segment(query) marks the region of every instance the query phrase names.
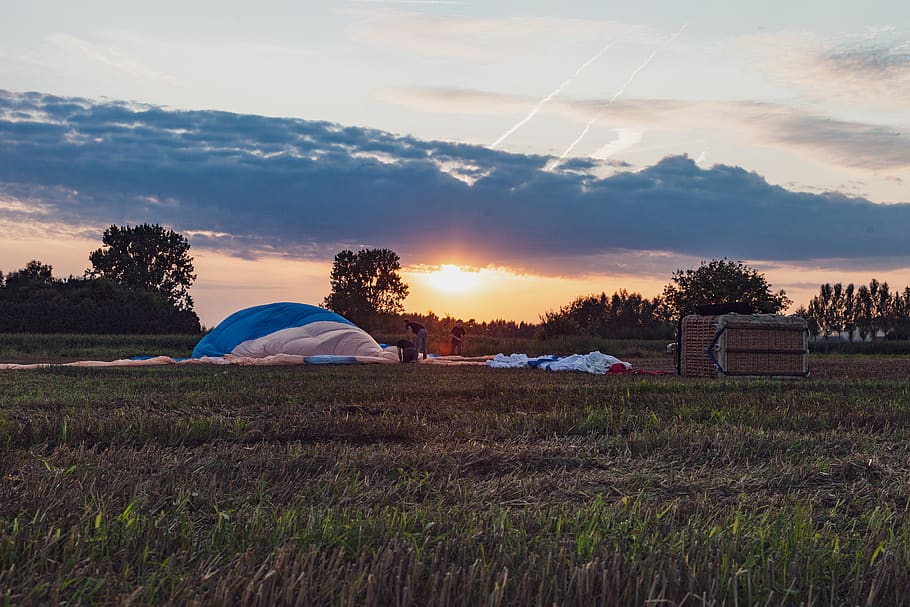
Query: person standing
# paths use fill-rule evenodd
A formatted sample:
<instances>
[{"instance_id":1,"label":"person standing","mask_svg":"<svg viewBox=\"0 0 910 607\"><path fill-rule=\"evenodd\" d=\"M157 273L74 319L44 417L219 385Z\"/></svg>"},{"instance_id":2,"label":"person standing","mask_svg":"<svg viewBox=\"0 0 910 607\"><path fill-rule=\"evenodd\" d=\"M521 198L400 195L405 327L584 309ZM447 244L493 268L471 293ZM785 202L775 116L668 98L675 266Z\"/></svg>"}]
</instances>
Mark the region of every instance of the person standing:
<instances>
[{"instance_id":1,"label":"person standing","mask_svg":"<svg viewBox=\"0 0 910 607\"><path fill-rule=\"evenodd\" d=\"M451 331L451 344L450 353L453 355L462 355L462 350L463 342L466 331L461 320L457 320L455 325Z\"/></svg>"},{"instance_id":2,"label":"person standing","mask_svg":"<svg viewBox=\"0 0 910 607\"><path fill-rule=\"evenodd\" d=\"M415 336L415 346L418 352L422 352L423 359L427 359L427 329L422 324L405 319L404 324L406 330L410 330Z\"/></svg>"}]
</instances>

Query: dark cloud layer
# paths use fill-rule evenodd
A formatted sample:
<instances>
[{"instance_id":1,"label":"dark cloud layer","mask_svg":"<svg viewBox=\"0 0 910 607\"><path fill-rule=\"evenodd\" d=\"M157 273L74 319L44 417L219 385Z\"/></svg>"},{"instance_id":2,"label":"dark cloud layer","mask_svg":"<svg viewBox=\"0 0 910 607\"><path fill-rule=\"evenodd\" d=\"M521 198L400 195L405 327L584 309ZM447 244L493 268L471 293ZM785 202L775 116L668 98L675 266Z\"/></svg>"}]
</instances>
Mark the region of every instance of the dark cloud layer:
<instances>
[{"instance_id":1,"label":"dark cloud layer","mask_svg":"<svg viewBox=\"0 0 910 607\"><path fill-rule=\"evenodd\" d=\"M542 171L549 157L505 153L478 146L419 140L369 129L322 122L243 115L213 111L175 111L149 106L0 92L0 194L49 208L55 221L84 225L156 222L193 234L193 246L225 249L243 257L265 252L330 259L341 245L393 247L406 259L432 260L443 252L461 252L461 258L478 263L503 263L531 269L551 266L554 259L582 260L615 251L665 251L681 255L781 261L834 258L881 259L891 266L907 265L910 204L882 205L834 194L791 193L742 168L719 165L705 171L687 157L667 157L652 167L599 180L590 174L590 161L574 161L553 173ZM29 215L0 206L0 216L23 222Z\"/></svg>"}]
</instances>

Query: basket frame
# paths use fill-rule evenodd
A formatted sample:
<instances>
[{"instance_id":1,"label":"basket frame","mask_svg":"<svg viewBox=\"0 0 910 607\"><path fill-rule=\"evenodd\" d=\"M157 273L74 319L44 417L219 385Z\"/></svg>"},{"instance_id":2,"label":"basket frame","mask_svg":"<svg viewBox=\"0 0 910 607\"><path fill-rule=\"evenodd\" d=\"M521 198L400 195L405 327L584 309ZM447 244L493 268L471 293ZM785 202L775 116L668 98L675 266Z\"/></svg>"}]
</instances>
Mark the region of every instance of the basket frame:
<instances>
[{"instance_id":1,"label":"basket frame","mask_svg":"<svg viewBox=\"0 0 910 607\"><path fill-rule=\"evenodd\" d=\"M757 315L743 315L732 313L714 316L687 315L679 320L677 336L677 373L684 376L699 377L805 377L809 375L808 354L808 332L805 320L799 317L763 314Z\"/></svg>"}]
</instances>

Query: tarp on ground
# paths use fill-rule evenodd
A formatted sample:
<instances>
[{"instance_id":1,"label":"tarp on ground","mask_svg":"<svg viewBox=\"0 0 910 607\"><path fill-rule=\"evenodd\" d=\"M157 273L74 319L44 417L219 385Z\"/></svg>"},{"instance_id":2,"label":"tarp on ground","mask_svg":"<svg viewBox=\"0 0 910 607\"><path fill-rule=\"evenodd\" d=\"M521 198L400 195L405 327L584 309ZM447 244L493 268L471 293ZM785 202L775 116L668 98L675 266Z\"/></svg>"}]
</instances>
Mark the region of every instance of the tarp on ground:
<instances>
[{"instance_id":1,"label":"tarp on ground","mask_svg":"<svg viewBox=\"0 0 910 607\"><path fill-rule=\"evenodd\" d=\"M514 354L507 356L503 354L498 354L492 359L487 361L486 365L493 368L539 368L552 371L572 371L599 374L610 372L622 372L630 370L632 365L613 356L604 354L598 351L594 351L587 354L574 354L562 357L551 355L536 357L529 357L523 354Z\"/></svg>"}]
</instances>

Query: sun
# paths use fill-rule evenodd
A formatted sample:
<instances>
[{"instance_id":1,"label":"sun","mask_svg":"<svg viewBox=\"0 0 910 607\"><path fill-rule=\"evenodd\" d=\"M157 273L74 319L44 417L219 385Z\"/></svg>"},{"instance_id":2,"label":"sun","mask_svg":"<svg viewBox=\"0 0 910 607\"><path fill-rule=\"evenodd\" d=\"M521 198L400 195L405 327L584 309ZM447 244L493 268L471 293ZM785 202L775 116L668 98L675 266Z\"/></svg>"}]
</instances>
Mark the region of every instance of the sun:
<instances>
[{"instance_id":1,"label":"sun","mask_svg":"<svg viewBox=\"0 0 910 607\"><path fill-rule=\"evenodd\" d=\"M428 273L427 278L428 284L433 288L437 290L449 293L458 293L468 291L476 287L479 279L478 272L465 270L453 264L443 264L438 269Z\"/></svg>"}]
</instances>

